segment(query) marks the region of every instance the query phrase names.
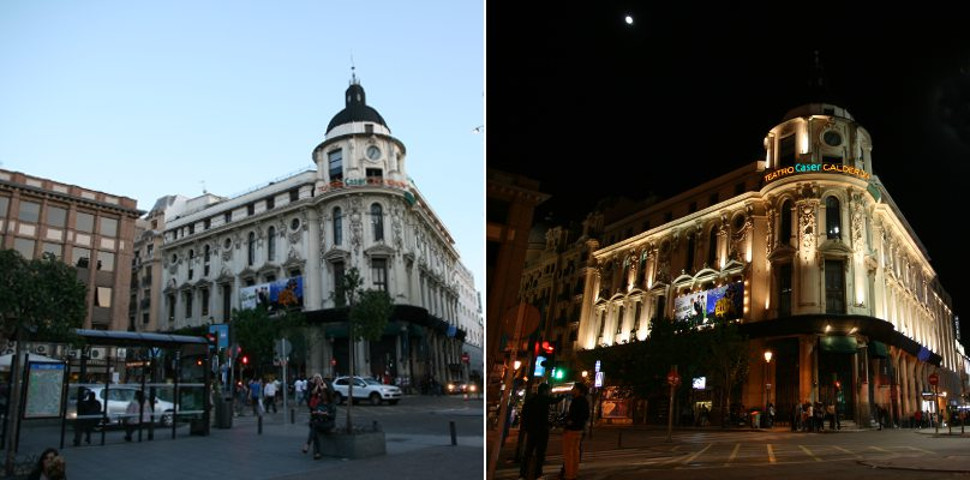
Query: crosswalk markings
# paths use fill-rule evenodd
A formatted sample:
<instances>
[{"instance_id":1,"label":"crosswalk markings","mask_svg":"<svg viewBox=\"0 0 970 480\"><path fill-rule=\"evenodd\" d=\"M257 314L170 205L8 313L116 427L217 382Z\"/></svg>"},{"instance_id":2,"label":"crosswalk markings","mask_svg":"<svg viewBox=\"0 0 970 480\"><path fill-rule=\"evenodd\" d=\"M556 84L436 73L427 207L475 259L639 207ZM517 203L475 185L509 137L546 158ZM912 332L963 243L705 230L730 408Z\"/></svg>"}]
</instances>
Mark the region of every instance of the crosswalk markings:
<instances>
[{"instance_id":1,"label":"crosswalk markings","mask_svg":"<svg viewBox=\"0 0 970 480\"><path fill-rule=\"evenodd\" d=\"M857 459L861 459L864 458L860 455L854 453L847 449L840 446L835 445L834 448L852 456Z\"/></svg>"},{"instance_id":2,"label":"crosswalk markings","mask_svg":"<svg viewBox=\"0 0 970 480\"><path fill-rule=\"evenodd\" d=\"M892 452L888 450L880 447L875 446L871 446L868 448L885 453L890 453Z\"/></svg>"},{"instance_id":3,"label":"crosswalk markings","mask_svg":"<svg viewBox=\"0 0 970 480\"><path fill-rule=\"evenodd\" d=\"M728 461L723 465L728 466L729 466L731 462L733 462L737 456L738 452L740 451L741 445L740 443L736 444L735 445L735 446L730 456L729 455Z\"/></svg>"},{"instance_id":4,"label":"crosswalk markings","mask_svg":"<svg viewBox=\"0 0 970 480\"><path fill-rule=\"evenodd\" d=\"M687 464L691 462L709 449L714 445L709 443L706 447L685 459L682 463Z\"/></svg>"},{"instance_id":5,"label":"crosswalk markings","mask_svg":"<svg viewBox=\"0 0 970 480\"><path fill-rule=\"evenodd\" d=\"M803 445L799 445L800 449L805 452L808 456L812 457L815 461L820 462L822 461L822 459L818 457L808 448Z\"/></svg>"},{"instance_id":6,"label":"crosswalk markings","mask_svg":"<svg viewBox=\"0 0 970 480\"><path fill-rule=\"evenodd\" d=\"M935 453L921 448L910 446L904 446L904 448L906 448L917 451L925 453L932 455L935 455Z\"/></svg>"},{"instance_id":7,"label":"crosswalk markings","mask_svg":"<svg viewBox=\"0 0 970 480\"><path fill-rule=\"evenodd\" d=\"M774 453L772 444L768 444L766 445L770 463L776 463L776 459Z\"/></svg>"}]
</instances>

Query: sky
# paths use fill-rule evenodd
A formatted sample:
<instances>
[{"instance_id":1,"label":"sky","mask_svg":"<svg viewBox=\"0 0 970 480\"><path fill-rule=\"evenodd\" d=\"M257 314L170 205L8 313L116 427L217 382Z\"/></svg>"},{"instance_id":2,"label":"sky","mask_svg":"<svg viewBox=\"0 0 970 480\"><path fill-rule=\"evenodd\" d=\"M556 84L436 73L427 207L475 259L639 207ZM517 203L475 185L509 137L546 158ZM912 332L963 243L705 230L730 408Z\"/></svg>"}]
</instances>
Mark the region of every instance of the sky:
<instances>
[{"instance_id":1,"label":"sky","mask_svg":"<svg viewBox=\"0 0 970 480\"><path fill-rule=\"evenodd\" d=\"M401 2L382 0L364 2L289 0L270 2L239 0L235 1L7 0L0 2L0 168L136 199L140 210L149 211L158 198L175 193L192 198L205 192L232 197L313 166L311 152L323 139L329 120L344 107L344 95L354 71L365 91L368 105L375 108L407 150L408 174L453 236L463 263L474 274L476 289L484 292L484 130L485 86L484 6L482 0Z\"/></svg>"},{"instance_id":2,"label":"sky","mask_svg":"<svg viewBox=\"0 0 970 480\"><path fill-rule=\"evenodd\" d=\"M663 199L765 157L762 140L789 110L804 103L816 50L828 89L871 135L873 168L926 249L943 286L953 298L956 313L967 319L961 322L963 344L970 344L970 279L965 272L965 239L959 232L965 202L959 199L970 170L970 31L959 24L960 14L941 7L931 13L919 9L827 4L798 11L720 4L667 3L605 0L575 8L551 9L549 1L515 5L514 16L489 3L489 33L502 36L501 44L489 41L490 68L488 77L490 125L488 167L525 174L541 182L540 190L553 195L536 214L557 221L583 218L598 199L615 194L645 199L652 191Z\"/></svg>"}]
</instances>

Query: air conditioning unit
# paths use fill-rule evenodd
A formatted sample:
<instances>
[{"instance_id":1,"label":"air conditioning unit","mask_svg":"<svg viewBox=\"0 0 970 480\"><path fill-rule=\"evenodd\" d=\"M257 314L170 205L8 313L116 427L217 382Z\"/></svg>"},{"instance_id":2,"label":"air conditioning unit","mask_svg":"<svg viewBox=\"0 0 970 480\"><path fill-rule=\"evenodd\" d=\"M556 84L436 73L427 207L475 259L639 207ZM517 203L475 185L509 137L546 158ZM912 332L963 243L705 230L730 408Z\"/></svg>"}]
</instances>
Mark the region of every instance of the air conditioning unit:
<instances>
[{"instance_id":1,"label":"air conditioning unit","mask_svg":"<svg viewBox=\"0 0 970 480\"><path fill-rule=\"evenodd\" d=\"M122 360L126 359L126 348L120 347L119 347L115 349L115 355L117 359Z\"/></svg>"},{"instance_id":2,"label":"air conditioning unit","mask_svg":"<svg viewBox=\"0 0 970 480\"><path fill-rule=\"evenodd\" d=\"M105 348L101 347L100 347L90 349L90 354L89 358L93 360L100 360L106 358L106 353Z\"/></svg>"},{"instance_id":3,"label":"air conditioning unit","mask_svg":"<svg viewBox=\"0 0 970 480\"><path fill-rule=\"evenodd\" d=\"M42 355L48 355L50 350L49 349L49 345L45 344L35 344L33 349L33 353L36 353Z\"/></svg>"}]
</instances>

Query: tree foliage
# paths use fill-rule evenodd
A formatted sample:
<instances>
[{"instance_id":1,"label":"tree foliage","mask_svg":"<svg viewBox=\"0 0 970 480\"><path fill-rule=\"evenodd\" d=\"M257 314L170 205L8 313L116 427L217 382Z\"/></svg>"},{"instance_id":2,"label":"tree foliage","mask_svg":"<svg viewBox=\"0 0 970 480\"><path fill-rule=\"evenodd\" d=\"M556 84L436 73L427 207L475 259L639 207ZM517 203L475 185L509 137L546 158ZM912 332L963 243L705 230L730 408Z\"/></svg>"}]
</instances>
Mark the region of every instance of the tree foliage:
<instances>
[{"instance_id":1,"label":"tree foliage","mask_svg":"<svg viewBox=\"0 0 970 480\"><path fill-rule=\"evenodd\" d=\"M305 318L301 312L286 310L272 316L263 305L253 309L234 310L231 325L235 341L252 360L257 369L262 365L269 362L273 359L276 340L295 334L305 325Z\"/></svg>"},{"instance_id":2,"label":"tree foliage","mask_svg":"<svg viewBox=\"0 0 970 480\"><path fill-rule=\"evenodd\" d=\"M7 338L14 338L19 331L30 339L46 339L76 343L78 339L74 331L81 327L87 314L86 296L88 287L78 279L76 269L50 256L38 259L26 260L15 250L0 250L0 331Z\"/></svg>"}]
</instances>

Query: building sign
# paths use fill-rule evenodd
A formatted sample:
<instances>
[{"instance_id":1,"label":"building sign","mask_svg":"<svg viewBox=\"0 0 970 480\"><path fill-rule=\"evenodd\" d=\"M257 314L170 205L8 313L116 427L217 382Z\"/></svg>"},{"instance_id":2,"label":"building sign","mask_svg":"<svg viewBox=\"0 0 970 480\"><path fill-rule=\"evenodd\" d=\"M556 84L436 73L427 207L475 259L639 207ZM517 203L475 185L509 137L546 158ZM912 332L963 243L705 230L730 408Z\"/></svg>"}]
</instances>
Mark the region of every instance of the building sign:
<instances>
[{"instance_id":1,"label":"building sign","mask_svg":"<svg viewBox=\"0 0 970 480\"><path fill-rule=\"evenodd\" d=\"M799 163L793 166L779 168L764 174L764 182L768 183L791 175L803 173L836 173L853 176L866 180L870 180L871 174L859 168L841 164L825 163L817 164Z\"/></svg>"},{"instance_id":2,"label":"building sign","mask_svg":"<svg viewBox=\"0 0 970 480\"><path fill-rule=\"evenodd\" d=\"M253 309L260 305L264 305L268 311L272 312L292 307L301 308L303 304L303 294L302 275L283 279L268 283L259 284L241 288L239 296L241 309Z\"/></svg>"},{"instance_id":3,"label":"building sign","mask_svg":"<svg viewBox=\"0 0 970 480\"><path fill-rule=\"evenodd\" d=\"M679 321L690 321L700 325L710 323L716 316L728 319L739 319L743 313L743 297L744 291L743 282L737 282L703 291L694 292L674 298L675 319Z\"/></svg>"}]
</instances>

